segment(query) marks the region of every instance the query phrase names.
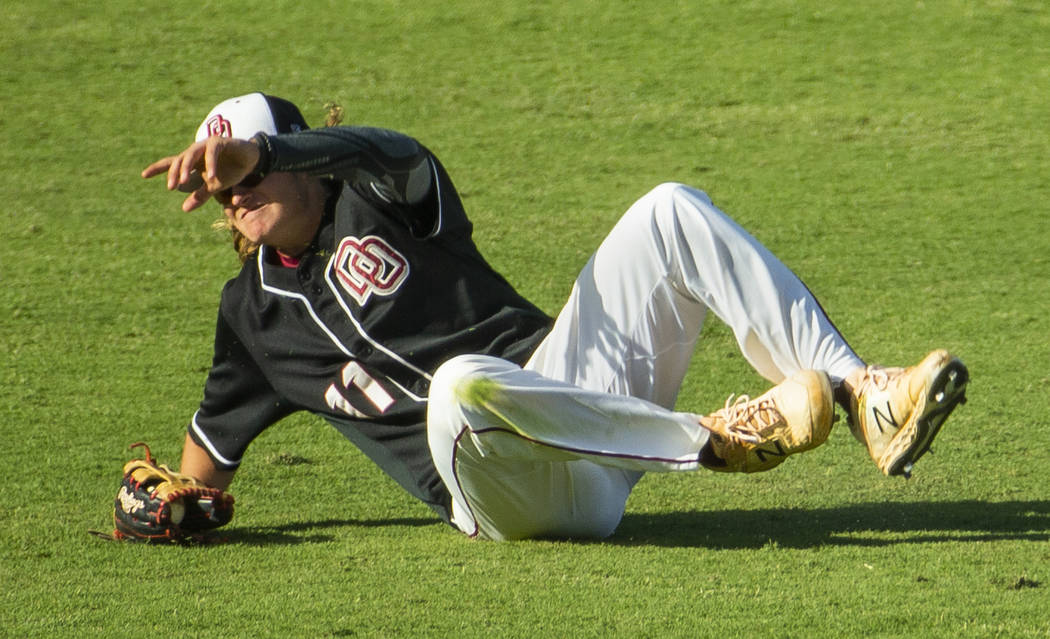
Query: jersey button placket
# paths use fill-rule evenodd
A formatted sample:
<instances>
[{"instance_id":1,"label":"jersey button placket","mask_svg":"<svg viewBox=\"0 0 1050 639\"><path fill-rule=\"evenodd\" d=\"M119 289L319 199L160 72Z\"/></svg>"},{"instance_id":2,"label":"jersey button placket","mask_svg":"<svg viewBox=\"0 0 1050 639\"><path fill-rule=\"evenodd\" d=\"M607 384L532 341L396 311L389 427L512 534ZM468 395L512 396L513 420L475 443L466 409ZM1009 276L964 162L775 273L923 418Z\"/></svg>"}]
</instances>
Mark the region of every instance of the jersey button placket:
<instances>
[{"instance_id":1,"label":"jersey button placket","mask_svg":"<svg viewBox=\"0 0 1050 639\"><path fill-rule=\"evenodd\" d=\"M305 290L309 290L314 296L320 296L324 290L321 282L316 282L311 285L310 283L314 280L312 270L308 264L302 264L298 270L298 275L301 286Z\"/></svg>"}]
</instances>

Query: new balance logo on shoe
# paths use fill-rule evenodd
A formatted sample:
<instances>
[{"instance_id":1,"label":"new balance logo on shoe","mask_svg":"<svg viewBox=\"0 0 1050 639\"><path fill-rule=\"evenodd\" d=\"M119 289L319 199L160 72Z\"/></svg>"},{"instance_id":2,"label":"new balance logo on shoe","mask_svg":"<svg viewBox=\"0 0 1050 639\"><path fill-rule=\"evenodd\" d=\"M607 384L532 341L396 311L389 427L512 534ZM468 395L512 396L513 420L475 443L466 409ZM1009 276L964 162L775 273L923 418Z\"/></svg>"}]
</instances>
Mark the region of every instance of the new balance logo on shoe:
<instances>
[{"instance_id":1,"label":"new balance logo on shoe","mask_svg":"<svg viewBox=\"0 0 1050 639\"><path fill-rule=\"evenodd\" d=\"M758 447L753 450L753 452L758 459L760 463L764 464L772 458L786 458L788 455L780 441L766 443L765 447ZM776 450L770 450L769 448L770 444Z\"/></svg>"},{"instance_id":2,"label":"new balance logo on shoe","mask_svg":"<svg viewBox=\"0 0 1050 639\"><path fill-rule=\"evenodd\" d=\"M876 427L884 434L888 429L895 433L901 426L893 414L891 406L887 403L885 406L885 414L877 408L871 408Z\"/></svg>"},{"instance_id":3,"label":"new balance logo on shoe","mask_svg":"<svg viewBox=\"0 0 1050 639\"><path fill-rule=\"evenodd\" d=\"M850 408L850 427L855 437L866 445L872 459L884 474L909 476L915 462L925 454L951 412L964 401L969 376L966 365L944 349L931 352L917 365L907 368L888 368L869 366L850 375L844 382L851 389Z\"/></svg>"}]
</instances>

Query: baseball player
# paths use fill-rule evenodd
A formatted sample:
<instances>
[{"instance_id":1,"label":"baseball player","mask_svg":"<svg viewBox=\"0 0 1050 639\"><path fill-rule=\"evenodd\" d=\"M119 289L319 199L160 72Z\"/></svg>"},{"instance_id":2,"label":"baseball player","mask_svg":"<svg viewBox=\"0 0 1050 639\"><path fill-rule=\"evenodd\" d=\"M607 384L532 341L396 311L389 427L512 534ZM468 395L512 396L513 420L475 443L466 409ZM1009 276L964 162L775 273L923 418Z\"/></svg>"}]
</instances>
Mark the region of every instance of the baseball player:
<instances>
[{"instance_id":1,"label":"baseball player","mask_svg":"<svg viewBox=\"0 0 1050 639\"><path fill-rule=\"evenodd\" d=\"M191 146L144 169L143 178L165 175L168 189L188 191L182 209L192 211L214 198L222 208L244 266L222 291L212 367L185 439L180 471L210 486L226 489L254 437L292 412L306 410L325 418L406 490L464 533L481 538L604 537L615 531L632 487L646 471L766 471L827 439L838 403L846 412L853 432L885 475L908 475L965 393L969 373L958 358L938 349L910 368L871 367L852 350L801 280L698 190L681 184L661 184L629 207L581 272L562 311L553 320L529 302L487 264L470 237L472 228L453 183L435 155L407 135L376 128L336 126L310 129L294 104L260 92L224 100L205 117ZM775 386L758 398L733 398L706 416L674 411L675 399L708 311L730 325L745 359Z\"/></svg>"}]
</instances>

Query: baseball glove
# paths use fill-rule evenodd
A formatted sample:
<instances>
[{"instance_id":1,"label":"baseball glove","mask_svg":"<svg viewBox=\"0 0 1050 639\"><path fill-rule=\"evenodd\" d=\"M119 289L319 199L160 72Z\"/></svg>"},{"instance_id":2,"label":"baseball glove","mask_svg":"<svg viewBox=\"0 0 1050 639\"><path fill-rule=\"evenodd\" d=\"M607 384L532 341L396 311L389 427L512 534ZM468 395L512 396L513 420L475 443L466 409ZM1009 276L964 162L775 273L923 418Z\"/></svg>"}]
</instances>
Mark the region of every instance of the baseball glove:
<instances>
[{"instance_id":1,"label":"baseball glove","mask_svg":"<svg viewBox=\"0 0 1050 639\"><path fill-rule=\"evenodd\" d=\"M111 538L118 540L153 542L203 541L203 533L228 523L233 515L233 497L220 489L210 487L193 477L175 472L165 465L158 465L151 456L149 447L142 443L135 443L129 449L140 447L145 448L145 459L132 460L125 465L123 479L114 503L115 530Z\"/></svg>"}]
</instances>

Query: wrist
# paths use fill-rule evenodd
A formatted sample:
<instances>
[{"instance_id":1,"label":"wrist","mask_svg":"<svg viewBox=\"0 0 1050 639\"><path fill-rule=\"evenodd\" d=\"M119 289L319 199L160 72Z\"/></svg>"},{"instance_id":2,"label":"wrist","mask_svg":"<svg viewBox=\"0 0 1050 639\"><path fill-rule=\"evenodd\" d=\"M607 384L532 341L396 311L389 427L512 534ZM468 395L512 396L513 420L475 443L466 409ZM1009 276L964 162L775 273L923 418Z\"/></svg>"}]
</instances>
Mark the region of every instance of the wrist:
<instances>
[{"instance_id":1,"label":"wrist","mask_svg":"<svg viewBox=\"0 0 1050 639\"><path fill-rule=\"evenodd\" d=\"M273 154L273 148L268 135L260 132L250 139L257 147L259 154L258 160L251 171L252 174L263 176L270 172L270 167Z\"/></svg>"}]
</instances>

